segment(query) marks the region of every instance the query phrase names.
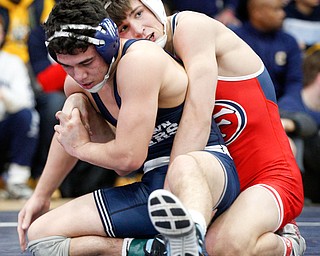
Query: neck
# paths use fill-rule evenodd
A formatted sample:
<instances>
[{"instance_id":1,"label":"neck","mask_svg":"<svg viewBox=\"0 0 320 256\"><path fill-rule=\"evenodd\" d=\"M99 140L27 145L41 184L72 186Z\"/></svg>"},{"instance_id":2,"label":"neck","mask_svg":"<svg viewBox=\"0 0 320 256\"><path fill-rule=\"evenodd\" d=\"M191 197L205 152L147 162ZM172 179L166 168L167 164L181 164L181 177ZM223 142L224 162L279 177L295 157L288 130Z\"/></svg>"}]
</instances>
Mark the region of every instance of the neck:
<instances>
[{"instance_id":1,"label":"neck","mask_svg":"<svg viewBox=\"0 0 320 256\"><path fill-rule=\"evenodd\" d=\"M174 54L173 38L172 29L172 23L171 25L172 20L172 16L168 16L170 17L167 17L167 24L166 28L167 36L167 41L164 49L172 54Z\"/></svg>"}]
</instances>

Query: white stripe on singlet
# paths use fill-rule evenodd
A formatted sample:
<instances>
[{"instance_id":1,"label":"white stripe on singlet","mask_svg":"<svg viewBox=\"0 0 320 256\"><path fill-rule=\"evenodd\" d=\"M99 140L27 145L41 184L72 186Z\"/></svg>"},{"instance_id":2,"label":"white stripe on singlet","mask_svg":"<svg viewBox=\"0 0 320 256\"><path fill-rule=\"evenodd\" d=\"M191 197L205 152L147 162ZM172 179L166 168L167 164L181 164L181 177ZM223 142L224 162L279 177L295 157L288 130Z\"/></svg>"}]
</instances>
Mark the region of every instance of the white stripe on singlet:
<instances>
[{"instance_id":1,"label":"white stripe on singlet","mask_svg":"<svg viewBox=\"0 0 320 256\"><path fill-rule=\"evenodd\" d=\"M260 187L264 189L269 192L273 199L275 203L278 210L278 221L277 228L272 232L276 232L279 228L280 227L284 217L284 208L282 200L279 194L274 188L269 185L263 184L257 184L252 186L253 187Z\"/></svg>"},{"instance_id":2,"label":"white stripe on singlet","mask_svg":"<svg viewBox=\"0 0 320 256\"><path fill-rule=\"evenodd\" d=\"M162 156L164 157L159 157L145 162L143 170L144 174L145 174L154 169L157 168L167 165L169 165L170 157L168 156ZM206 146L205 149L206 151L210 151L219 152L227 155L230 157L231 157L229 152L226 146L224 145L215 145L211 146Z\"/></svg>"},{"instance_id":3,"label":"white stripe on singlet","mask_svg":"<svg viewBox=\"0 0 320 256\"><path fill-rule=\"evenodd\" d=\"M143 170L144 174L145 174L154 169L157 168L167 165L169 165L170 157L168 156L163 156L165 157L160 157L150 160L149 160L145 162Z\"/></svg>"},{"instance_id":4,"label":"white stripe on singlet","mask_svg":"<svg viewBox=\"0 0 320 256\"><path fill-rule=\"evenodd\" d=\"M102 218L102 221L105 228L105 230L109 236L110 237L115 237L114 230L113 230L109 215L104 203L101 192L101 190L96 190L98 191L94 191L94 197L96 201L96 204L98 208L98 210Z\"/></svg>"}]
</instances>

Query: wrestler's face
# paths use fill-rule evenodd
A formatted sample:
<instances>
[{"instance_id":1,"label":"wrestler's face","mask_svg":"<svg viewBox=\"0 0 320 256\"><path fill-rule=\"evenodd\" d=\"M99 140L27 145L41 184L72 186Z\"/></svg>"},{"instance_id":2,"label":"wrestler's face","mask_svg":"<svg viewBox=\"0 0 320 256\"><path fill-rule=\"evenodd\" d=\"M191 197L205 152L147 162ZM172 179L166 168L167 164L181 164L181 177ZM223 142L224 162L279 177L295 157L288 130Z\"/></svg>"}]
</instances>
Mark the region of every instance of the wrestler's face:
<instances>
[{"instance_id":1,"label":"wrestler's face","mask_svg":"<svg viewBox=\"0 0 320 256\"><path fill-rule=\"evenodd\" d=\"M68 54L57 54L57 59L67 73L69 75L84 89L88 90L89 89L103 81L104 77L108 70L108 66L103 59L98 53L93 45L90 45L86 51L79 50L76 54L72 55Z\"/></svg>"},{"instance_id":2,"label":"wrestler's face","mask_svg":"<svg viewBox=\"0 0 320 256\"><path fill-rule=\"evenodd\" d=\"M310 7L312 8L317 6L320 5L320 1L318 0L297 0L299 1L295 1L299 4L305 6Z\"/></svg>"},{"instance_id":3,"label":"wrestler's face","mask_svg":"<svg viewBox=\"0 0 320 256\"><path fill-rule=\"evenodd\" d=\"M164 28L160 21L156 17L149 9L138 0L130 0L131 5L131 9L126 15L126 19L122 21L122 22L118 27L119 33L121 38L131 39L132 38L142 39L146 39L150 40L154 42L164 34Z\"/></svg>"},{"instance_id":4,"label":"wrestler's face","mask_svg":"<svg viewBox=\"0 0 320 256\"><path fill-rule=\"evenodd\" d=\"M285 12L284 12L282 0L266 0L262 6L261 4L261 7L259 19L260 24L265 30L266 31L272 31L280 29L282 27L283 21L285 17Z\"/></svg>"}]
</instances>

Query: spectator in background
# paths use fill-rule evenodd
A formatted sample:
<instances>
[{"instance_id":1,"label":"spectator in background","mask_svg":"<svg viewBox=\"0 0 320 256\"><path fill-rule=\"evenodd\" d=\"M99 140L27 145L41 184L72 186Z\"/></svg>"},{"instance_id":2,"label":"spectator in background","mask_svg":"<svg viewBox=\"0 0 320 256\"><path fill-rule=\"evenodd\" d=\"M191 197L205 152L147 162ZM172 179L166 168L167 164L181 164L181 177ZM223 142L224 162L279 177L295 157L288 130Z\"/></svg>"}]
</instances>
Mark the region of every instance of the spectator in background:
<instances>
[{"instance_id":1,"label":"spectator in background","mask_svg":"<svg viewBox=\"0 0 320 256\"><path fill-rule=\"evenodd\" d=\"M61 110L65 100L65 96L62 89L66 75L60 66L51 62L50 62L44 42L44 36L42 33L43 30L41 25L45 20L54 5L54 0L33 0L28 9L28 13L31 14L29 18L30 22L29 31L26 41L31 76L34 77L35 86L37 86L37 109L40 114L40 133L39 144L32 168L32 174L33 180L36 180L41 174L46 161L46 158L54 131L53 128L57 121L55 117L55 113L60 110Z\"/></svg>"},{"instance_id":2,"label":"spectator in background","mask_svg":"<svg viewBox=\"0 0 320 256\"><path fill-rule=\"evenodd\" d=\"M31 85L34 91L36 99L36 108L40 115L40 127L39 142L33 163L32 172L32 176L35 177L35 169L40 169L36 166L41 165L41 157L38 156L44 151L49 151L44 147L49 147L50 142L46 143L46 140L51 141L53 133L53 125L57 123L54 114L61 109L65 100L63 93L55 94L49 94L44 92L34 76L32 68L30 65L30 58L28 50L28 42L30 31L36 26L44 22L52 8L54 3L53 0L4 0L0 2L0 12L3 16L5 21L7 34L3 50L16 55L23 60L28 69L29 77L31 80Z\"/></svg>"},{"instance_id":3,"label":"spectator in background","mask_svg":"<svg viewBox=\"0 0 320 256\"><path fill-rule=\"evenodd\" d=\"M1 48L5 36L4 27L4 20L0 14L0 107L0 173L7 167L7 177L4 178L6 185L6 191L2 191L1 197L18 199L23 198L29 198L33 192L27 183L31 173L31 167L33 158L37 148L39 127L39 117L38 113L35 109L35 100L30 80L26 66L20 58L15 55L5 52Z\"/></svg>"},{"instance_id":4,"label":"spectator in background","mask_svg":"<svg viewBox=\"0 0 320 256\"><path fill-rule=\"evenodd\" d=\"M304 76L303 83L303 88L301 92L298 96L288 95L283 97L279 102L280 111L292 114L303 113L312 118L317 127L315 133L311 136L304 138L304 142L303 163L305 171L304 174L304 182L305 196L310 199L315 203L320 203L320 161L319 157L320 153L320 43L308 49L303 64L303 72ZM304 125L310 127L310 123L304 123ZM298 125L297 129L299 129Z\"/></svg>"},{"instance_id":5,"label":"spectator in background","mask_svg":"<svg viewBox=\"0 0 320 256\"><path fill-rule=\"evenodd\" d=\"M301 49L305 49L316 43L320 43L320 4L319 0L294 0L289 2L285 8L286 16L283 26L284 30L292 35L296 38L300 45Z\"/></svg>"},{"instance_id":6,"label":"spectator in background","mask_svg":"<svg viewBox=\"0 0 320 256\"><path fill-rule=\"evenodd\" d=\"M236 26L240 25L240 21L238 19L235 15L239 0L225 0L221 1L215 0L203 0L199 1L189 0L164 0L163 2L168 6L172 13L166 13L169 15L177 11L183 11L187 10L199 12L203 13L209 16L218 20L224 24L228 26Z\"/></svg>"},{"instance_id":7,"label":"spectator in background","mask_svg":"<svg viewBox=\"0 0 320 256\"><path fill-rule=\"evenodd\" d=\"M246 5L246 13L244 13L244 22L242 26L234 29L235 33L248 43L261 58L266 66L269 72L275 87L277 99L278 99L287 94L299 94L302 87L302 53L294 37L284 32L281 27L285 16L282 0L243 0L242 4Z\"/></svg>"}]
</instances>

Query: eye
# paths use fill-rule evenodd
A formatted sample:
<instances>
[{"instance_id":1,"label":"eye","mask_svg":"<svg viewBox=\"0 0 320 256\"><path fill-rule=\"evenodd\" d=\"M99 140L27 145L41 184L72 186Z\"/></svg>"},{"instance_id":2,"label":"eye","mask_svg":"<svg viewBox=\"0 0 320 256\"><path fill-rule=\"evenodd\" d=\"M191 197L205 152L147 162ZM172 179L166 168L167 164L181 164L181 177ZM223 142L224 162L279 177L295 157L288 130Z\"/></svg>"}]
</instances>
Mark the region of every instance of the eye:
<instances>
[{"instance_id":1,"label":"eye","mask_svg":"<svg viewBox=\"0 0 320 256\"><path fill-rule=\"evenodd\" d=\"M121 25L123 26L119 26L118 30L119 28L119 33L123 33L127 31L128 30L128 26L126 25Z\"/></svg>"},{"instance_id":2,"label":"eye","mask_svg":"<svg viewBox=\"0 0 320 256\"><path fill-rule=\"evenodd\" d=\"M71 67L71 66L64 64L61 63L60 65L65 69L70 69Z\"/></svg>"},{"instance_id":3,"label":"eye","mask_svg":"<svg viewBox=\"0 0 320 256\"><path fill-rule=\"evenodd\" d=\"M82 66L86 67L91 65L92 64L92 60L85 62L82 63Z\"/></svg>"},{"instance_id":4,"label":"eye","mask_svg":"<svg viewBox=\"0 0 320 256\"><path fill-rule=\"evenodd\" d=\"M142 11L137 11L135 14L135 18L140 18L142 15Z\"/></svg>"}]
</instances>

